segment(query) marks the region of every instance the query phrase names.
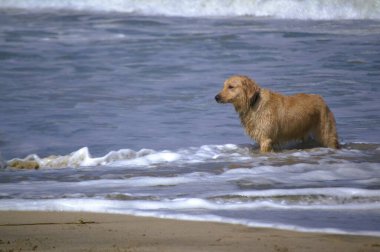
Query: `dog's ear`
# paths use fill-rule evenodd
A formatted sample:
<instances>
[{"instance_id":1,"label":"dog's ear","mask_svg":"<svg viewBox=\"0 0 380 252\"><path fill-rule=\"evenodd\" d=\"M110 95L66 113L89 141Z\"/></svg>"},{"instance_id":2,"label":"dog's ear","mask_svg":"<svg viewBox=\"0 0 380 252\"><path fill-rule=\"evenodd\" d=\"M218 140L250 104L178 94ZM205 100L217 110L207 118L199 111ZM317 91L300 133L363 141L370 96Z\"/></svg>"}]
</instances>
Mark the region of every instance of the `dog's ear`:
<instances>
[{"instance_id":1,"label":"dog's ear","mask_svg":"<svg viewBox=\"0 0 380 252\"><path fill-rule=\"evenodd\" d=\"M255 104L259 96L260 91L260 87L256 82L245 76L243 78L243 84L245 92L248 107L249 106L251 106Z\"/></svg>"}]
</instances>

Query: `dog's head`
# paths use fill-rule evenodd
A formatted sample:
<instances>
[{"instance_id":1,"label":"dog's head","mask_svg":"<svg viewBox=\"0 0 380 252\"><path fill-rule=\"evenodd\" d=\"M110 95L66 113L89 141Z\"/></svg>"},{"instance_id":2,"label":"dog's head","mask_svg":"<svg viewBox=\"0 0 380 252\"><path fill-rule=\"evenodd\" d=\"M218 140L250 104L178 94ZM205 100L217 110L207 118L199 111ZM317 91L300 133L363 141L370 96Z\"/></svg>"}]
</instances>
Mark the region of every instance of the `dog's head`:
<instances>
[{"instance_id":1,"label":"dog's head","mask_svg":"<svg viewBox=\"0 0 380 252\"><path fill-rule=\"evenodd\" d=\"M245 76L240 76L236 75L230 77L224 82L224 86L221 92L215 96L215 100L219 103L232 103L235 107L235 109L240 111L244 109L248 109L251 105L255 103L258 97L260 91L260 87L256 82Z\"/></svg>"}]
</instances>

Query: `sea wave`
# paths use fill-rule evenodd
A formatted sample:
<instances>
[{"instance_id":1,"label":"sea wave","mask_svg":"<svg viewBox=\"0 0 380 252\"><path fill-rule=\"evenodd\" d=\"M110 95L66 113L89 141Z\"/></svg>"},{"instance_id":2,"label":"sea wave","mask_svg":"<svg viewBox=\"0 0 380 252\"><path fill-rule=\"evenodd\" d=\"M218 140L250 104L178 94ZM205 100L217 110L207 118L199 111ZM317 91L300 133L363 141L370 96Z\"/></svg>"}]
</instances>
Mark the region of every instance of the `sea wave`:
<instances>
[{"instance_id":1,"label":"sea wave","mask_svg":"<svg viewBox=\"0 0 380 252\"><path fill-rule=\"evenodd\" d=\"M134 167L149 168L176 162L179 164L204 162L205 161L228 158L230 161L238 158L240 161L250 157L244 157L250 152L249 148L242 148L232 144L224 145L206 145L199 147L193 147L171 151L167 150L157 151L150 149L143 149L136 151L129 149L121 149L117 151L112 151L101 157L93 157L90 153L88 147L84 147L67 155L53 155L42 158L35 154L31 154L24 158L17 158L7 161L7 166L17 168L54 168L77 167L102 166L123 167Z\"/></svg>"},{"instance_id":2,"label":"sea wave","mask_svg":"<svg viewBox=\"0 0 380 252\"><path fill-rule=\"evenodd\" d=\"M373 160L377 164L380 148L377 144L366 144L350 143L344 145L341 150L334 150L326 148L296 149L276 153L260 154L257 146L251 145L237 145L233 144L215 145L205 145L197 147L182 148L177 150L166 150L158 151L150 149L143 149L136 151L129 149L122 149L115 151L110 151L105 156L93 157L87 146L66 155L52 155L45 157L41 157L36 154L31 154L23 158L15 158L4 162L6 167L28 169L50 168L83 167L105 166L116 167L149 168L154 168L170 164L178 166L208 162L237 162L241 164L248 164L256 166L268 165L273 167L282 166L284 170L288 165L292 165L292 169L300 163L302 167L309 165L335 163L344 163L353 159L362 162L367 162ZM246 173L247 170L240 166L228 172L235 173ZM260 172L260 169L255 169L255 173ZM318 176L322 174L315 174L312 176Z\"/></svg>"},{"instance_id":3,"label":"sea wave","mask_svg":"<svg viewBox=\"0 0 380 252\"><path fill-rule=\"evenodd\" d=\"M37 200L19 199L9 200L5 199L1 201L0 211L15 210L38 211L66 211L89 212L112 212L113 209L118 211L114 213L120 213L124 214L130 211L169 211L167 212L186 210L213 210L217 211L228 210L236 211L241 210L268 209L291 210L307 210L311 211L320 210L332 210L336 211L341 210L376 210L380 209L380 202L375 202L356 204L332 205L290 205L267 201L255 202L241 202L237 203L223 202L218 203L203 199L195 198L180 198L172 200L155 201L147 200L135 200L125 201L98 199L47 199Z\"/></svg>"},{"instance_id":4,"label":"sea wave","mask_svg":"<svg viewBox=\"0 0 380 252\"><path fill-rule=\"evenodd\" d=\"M182 0L178 1L170 0L112 0L108 1L94 0L20 0L16 1L10 0L0 0L0 9L7 9L11 8L20 9L28 11L49 10L63 10L109 12L116 12L141 15L164 16L195 17L228 17L241 16L268 17L284 19L319 20L364 19L380 19L380 0L369 0L365 1L355 0L317 0L313 1L301 0L227 0Z\"/></svg>"}]
</instances>

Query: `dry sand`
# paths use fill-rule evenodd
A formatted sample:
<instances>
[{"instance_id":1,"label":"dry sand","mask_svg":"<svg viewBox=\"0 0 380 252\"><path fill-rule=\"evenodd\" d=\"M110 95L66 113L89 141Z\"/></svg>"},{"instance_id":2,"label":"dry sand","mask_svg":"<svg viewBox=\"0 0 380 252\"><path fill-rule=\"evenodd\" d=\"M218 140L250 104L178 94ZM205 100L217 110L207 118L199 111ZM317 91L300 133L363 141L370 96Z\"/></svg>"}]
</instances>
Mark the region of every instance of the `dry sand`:
<instances>
[{"instance_id":1,"label":"dry sand","mask_svg":"<svg viewBox=\"0 0 380 252\"><path fill-rule=\"evenodd\" d=\"M346 251L380 251L380 237L353 236L347 235L333 235L285 231L270 229L250 228L239 225L199 222L168 220L152 218L136 217L124 215L83 213L51 212L0 212L0 251L148 251L273 251L277 252L306 251L326 252Z\"/></svg>"}]
</instances>

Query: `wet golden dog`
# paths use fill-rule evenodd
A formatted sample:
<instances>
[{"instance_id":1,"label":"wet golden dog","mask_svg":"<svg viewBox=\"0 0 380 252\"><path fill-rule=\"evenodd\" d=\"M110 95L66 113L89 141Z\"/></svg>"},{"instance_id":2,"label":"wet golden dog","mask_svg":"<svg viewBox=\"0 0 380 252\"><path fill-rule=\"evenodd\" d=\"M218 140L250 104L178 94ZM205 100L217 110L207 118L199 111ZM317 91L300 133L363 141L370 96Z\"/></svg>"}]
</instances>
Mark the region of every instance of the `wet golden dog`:
<instances>
[{"instance_id":1,"label":"wet golden dog","mask_svg":"<svg viewBox=\"0 0 380 252\"><path fill-rule=\"evenodd\" d=\"M260 151L265 152L272 151L274 146L278 146L289 141L296 140L305 140L312 136L319 144L325 147L334 148L339 148L338 138L334 116L326 104L321 96L312 94L297 94L290 96L282 95L260 87L256 82L245 76L233 76L225 81L223 89L215 98L218 103L232 103L240 117L241 123L245 129L246 133L260 145Z\"/></svg>"}]
</instances>

